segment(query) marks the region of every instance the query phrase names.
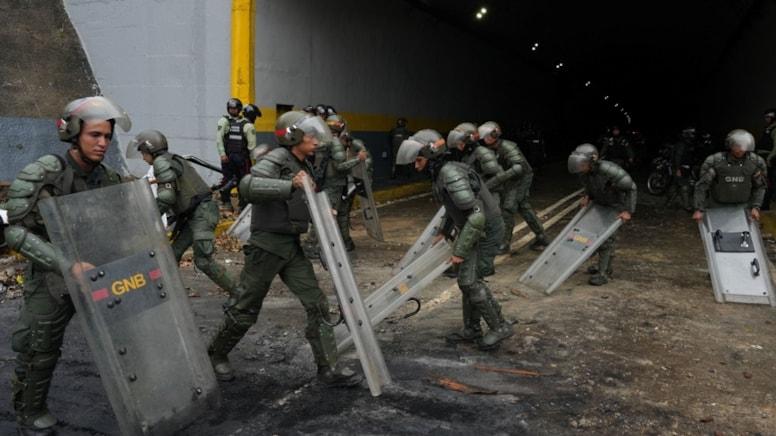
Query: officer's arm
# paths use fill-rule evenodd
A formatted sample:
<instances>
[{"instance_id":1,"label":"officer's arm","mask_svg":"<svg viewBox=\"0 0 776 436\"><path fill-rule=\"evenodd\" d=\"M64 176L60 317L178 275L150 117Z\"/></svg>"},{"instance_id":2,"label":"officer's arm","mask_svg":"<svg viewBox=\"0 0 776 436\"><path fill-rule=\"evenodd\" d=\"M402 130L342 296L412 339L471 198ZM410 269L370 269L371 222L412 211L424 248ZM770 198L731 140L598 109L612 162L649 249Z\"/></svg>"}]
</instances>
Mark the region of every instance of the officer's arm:
<instances>
[{"instance_id":1,"label":"officer's arm","mask_svg":"<svg viewBox=\"0 0 776 436\"><path fill-rule=\"evenodd\" d=\"M255 149L257 145L256 132L254 124L250 123L246 123L243 128L243 132L245 137L247 141L247 148L249 151Z\"/></svg>"},{"instance_id":2,"label":"officer's arm","mask_svg":"<svg viewBox=\"0 0 776 436\"><path fill-rule=\"evenodd\" d=\"M756 159L757 169L755 173L752 177L752 183L753 189L749 201L749 207L759 209L762 205L767 187L767 167L763 159L759 156L753 155Z\"/></svg>"},{"instance_id":3,"label":"officer's arm","mask_svg":"<svg viewBox=\"0 0 776 436\"><path fill-rule=\"evenodd\" d=\"M506 158L511 165L508 169L499 173L494 177L488 180L486 184L489 188L494 188L510 180L518 179L525 173L524 162L521 157L521 155L517 149L508 149Z\"/></svg>"},{"instance_id":4,"label":"officer's arm","mask_svg":"<svg viewBox=\"0 0 776 436\"><path fill-rule=\"evenodd\" d=\"M175 161L170 155L163 155L155 158L153 163L154 175L157 181L157 206L162 214L169 212L177 202L177 180L183 172L180 162Z\"/></svg>"},{"instance_id":5,"label":"officer's arm","mask_svg":"<svg viewBox=\"0 0 776 436\"><path fill-rule=\"evenodd\" d=\"M279 199L290 199L293 189L292 180L284 180L280 178L283 163L283 159L278 152L273 151L265 155L251 168L251 173L242 178L240 182L238 191L243 199L250 203L255 203L263 201Z\"/></svg>"},{"instance_id":6,"label":"officer's arm","mask_svg":"<svg viewBox=\"0 0 776 436\"><path fill-rule=\"evenodd\" d=\"M637 198L637 186L629 175L623 170L621 170L622 174L615 180L615 187L624 194L623 203L620 207L623 209L621 211L627 211L632 214L635 213Z\"/></svg>"},{"instance_id":7,"label":"officer's arm","mask_svg":"<svg viewBox=\"0 0 776 436\"><path fill-rule=\"evenodd\" d=\"M444 176L446 188L455 207L467 214L467 220L455 241L453 249L453 255L458 257L465 258L470 254L471 250L481 238L484 233L486 219L483 210L481 203L477 198L474 193L469 182L467 174L460 172L455 172Z\"/></svg>"},{"instance_id":8,"label":"officer's arm","mask_svg":"<svg viewBox=\"0 0 776 436\"><path fill-rule=\"evenodd\" d=\"M367 158L365 162L367 170L371 173L373 166L373 161L372 156L368 149L363 142L363 141L356 139L353 144L357 147L354 149L358 152L363 151L367 154Z\"/></svg>"},{"instance_id":9,"label":"officer's arm","mask_svg":"<svg viewBox=\"0 0 776 436\"><path fill-rule=\"evenodd\" d=\"M694 187L694 196L693 201L695 210L699 210L701 211L705 210L705 205L708 191L716 175L716 171L714 169L713 164L714 156L708 156L702 165L700 172L700 176Z\"/></svg>"},{"instance_id":10,"label":"officer's arm","mask_svg":"<svg viewBox=\"0 0 776 436\"><path fill-rule=\"evenodd\" d=\"M344 147L339 141L334 141L331 145L331 158L334 164L335 169L339 172L344 172L348 171L357 165L360 161L357 157L347 160L346 152Z\"/></svg>"},{"instance_id":11,"label":"officer's arm","mask_svg":"<svg viewBox=\"0 0 776 436\"><path fill-rule=\"evenodd\" d=\"M228 127L228 121L225 117L221 117L218 122L217 128L216 139L216 145L218 153L221 158L226 156L225 146L223 141L226 130Z\"/></svg>"},{"instance_id":12,"label":"officer's arm","mask_svg":"<svg viewBox=\"0 0 776 436\"><path fill-rule=\"evenodd\" d=\"M63 272L69 269L71 264L59 249L49 242L44 240L20 225L11 225L4 229L4 236L8 247L20 253L33 263L38 267L48 271Z\"/></svg>"}]
</instances>

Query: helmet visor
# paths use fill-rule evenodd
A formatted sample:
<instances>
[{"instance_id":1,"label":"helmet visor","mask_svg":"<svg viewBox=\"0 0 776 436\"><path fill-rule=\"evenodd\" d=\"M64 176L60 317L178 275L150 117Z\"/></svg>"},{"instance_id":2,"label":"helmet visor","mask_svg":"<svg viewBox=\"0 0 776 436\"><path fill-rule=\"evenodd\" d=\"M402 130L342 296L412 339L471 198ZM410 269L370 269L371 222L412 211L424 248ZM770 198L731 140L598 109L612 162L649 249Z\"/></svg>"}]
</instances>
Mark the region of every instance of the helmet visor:
<instances>
[{"instance_id":1,"label":"helmet visor","mask_svg":"<svg viewBox=\"0 0 776 436\"><path fill-rule=\"evenodd\" d=\"M136 138L134 138L127 144L126 154L126 158L131 159L142 159L142 154L139 150L139 147L149 141L140 141ZM150 147L150 144L146 145Z\"/></svg>"},{"instance_id":2,"label":"helmet visor","mask_svg":"<svg viewBox=\"0 0 776 436\"><path fill-rule=\"evenodd\" d=\"M397 152L396 159L396 164L401 165L407 165L413 163L416 159L424 145L412 139L408 139L403 141L399 148Z\"/></svg>"},{"instance_id":3,"label":"helmet visor","mask_svg":"<svg viewBox=\"0 0 776 436\"><path fill-rule=\"evenodd\" d=\"M568 161L568 169L569 173L573 174L577 174L582 173L585 169L589 167L591 159L588 155L580 153L574 152L569 155Z\"/></svg>"},{"instance_id":4,"label":"helmet visor","mask_svg":"<svg viewBox=\"0 0 776 436\"><path fill-rule=\"evenodd\" d=\"M115 124L125 132L130 131L132 124L130 118L126 111L106 97L100 96L82 98L73 102L66 109L67 114L78 118L83 121L100 120L114 120Z\"/></svg>"},{"instance_id":5,"label":"helmet visor","mask_svg":"<svg viewBox=\"0 0 776 436\"><path fill-rule=\"evenodd\" d=\"M324 120L318 117L312 116L308 116L301 120L295 127L303 131L305 136L312 136L318 139L322 143L327 143L333 141L333 136L331 130Z\"/></svg>"}]
</instances>

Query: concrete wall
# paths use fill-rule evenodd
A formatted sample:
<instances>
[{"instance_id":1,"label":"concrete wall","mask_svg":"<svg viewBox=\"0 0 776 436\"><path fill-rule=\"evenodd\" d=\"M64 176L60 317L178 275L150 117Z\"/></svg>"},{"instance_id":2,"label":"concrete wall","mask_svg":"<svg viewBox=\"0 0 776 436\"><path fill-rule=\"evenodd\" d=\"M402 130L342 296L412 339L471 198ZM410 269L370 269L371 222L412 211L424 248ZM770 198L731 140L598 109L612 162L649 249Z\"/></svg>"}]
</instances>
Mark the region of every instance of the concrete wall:
<instances>
[{"instance_id":1,"label":"concrete wall","mask_svg":"<svg viewBox=\"0 0 776 436\"><path fill-rule=\"evenodd\" d=\"M735 128L744 128L751 131L758 140L764 128L762 113L766 108L776 107L776 59L774 47L776 43L776 0L762 0L759 4L753 18L742 33L741 37L729 51L727 57L722 60L719 69L709 82L704 93L705 97L702 102L700 119L709 130L721 135Z\"/></svg>"},{"instance_id":2,"label":"concrete wall","mask_svg":"<svg viewBox=\"0 0 776 436\"><path fill-rule=\"evenodd\" d=\"M168 0L164 1L142 0L135 1L115 0L94 1L90 0L64 0L65 7L80 38L103 94L113 99L127 110L133 120L133 130L128 134L120 133L119 140L123 147L139 131L150 128L157 128L167 134L173 152L199 155L216 163L217 159L213 140L217 117L225 111L225 101L229 97L230 27L231 0ZM147 167L143 161L127 161L131 173L138 175L145 174ZM212 182L218 177L211 172L203 172Z\"/></svg>"},{"instance_id":3,"label":"concrete wall","mask_svg":"<svg viewBox=\"0 0 776 436\"><path fill-rule=\"evenodd\" d=\"M0 117L0 155L2 159L2 165L0 165L0 181L12 181L23 167L45 154L55 154L63 156L70 145L59 141L56 128L53 119L36 118ZM118 151L118 144L114 142L107 152L104 162L121 173L126 174L124 162Z\"/></svg>"},{"instance_id":4,"label":"concrete wall","mask_svg":"<svg viewBox=\"0 0 776 436\"><path fill-rule=\"evenodd\" d=\"M515 65L506 54L483 48L480 42L411 8L401 0L370 2L351 0L316 2L305 0L256 0L255 60L256 102L260 107L274 109L276 104L330 104L346 114L356 135L366 140L378 162L377 176L387 175L388 158L380 159L387 147L387 132L397 116L443 120L446 127L463 120L483 121L494 117L506 125L527 119L546 121L554 96L553 80L525 67L504 69L504 64ZM230 93L230 0L65 0L66 9L81 39L102 92L119 102L131 115L134 125L132 134L146 128L158 128L167 134L173 151L195 154L214 162L218 161L214 145L215 124ZM262 140L267 140L274 124L274 110L270 110L257 126ZM128 162L133 173L145 172L144 163ZM411 128L427 127L419 121ZM125 145L130 134L119 138ZM491 60L490 65L481 66L482 60Z\"/></svg>"}]
</instances>

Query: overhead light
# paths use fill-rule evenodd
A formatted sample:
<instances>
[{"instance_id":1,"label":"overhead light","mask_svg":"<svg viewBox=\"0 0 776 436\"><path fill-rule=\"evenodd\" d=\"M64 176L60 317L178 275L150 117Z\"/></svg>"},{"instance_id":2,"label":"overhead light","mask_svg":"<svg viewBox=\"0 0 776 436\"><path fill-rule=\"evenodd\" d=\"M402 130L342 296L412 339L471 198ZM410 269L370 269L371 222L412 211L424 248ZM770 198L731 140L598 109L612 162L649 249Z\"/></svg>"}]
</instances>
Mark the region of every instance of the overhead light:
<instances>
[{"instance_id":1,"label":"overhead light","mask_svg":"<svg viewBox=\"0 0 776 436\"><path fill-rule=\"evenodd\" d=\"M615 108L619 107L619 103L615 103L614 106Z\"/></svg>"},{"instance_id":2,"label":"overhead light","mask_svg":"<svg viewBox=\"0 0 776 436\"><path fill-rule=\"evenodd\" d=\"M604 100L608 100L609 98L609 97L607 94L605 97L604 95Z\"/></svg>"},{"instance_id":3,"label":"overhead light","mask_svg":"<svg viewBox=\"0 0 776 436\"><path fill-rule=\"evenodd\" d=\"M483 18L483 14L481 12L477 12L476 17L479 21L480 20Z\"/></svg>"},{"instance_id":4,"label":"overhead light","mask_svg":"<svg viewBox=\"0 0 776 436\"><path fill-rule=\"evenodd\" d=\"M479 12L484 15L484 13L485 15L488 11L486 7L482 7Z\"/></svg>"},{"instance_id":5,"label":"overhead light","mask_svg":"<svg viewBox=\"0 0 776 436\"><path fill-rule=\"evenodd\" d=\"M564 64L562 63L564 62L558 62L560 63L556 64L555 68L558 69L562 68Z\"/></svg>"},{"instance_id":6,"label":"overhead light","mask_svg":"<svg viewBox=\"0 0 776 436\"><path fill-rule=\"evenodd\" d=\"M585 85L583 86L588 87L591 85L591 81L588 80L585 84Z\"/></svg>"}]
</instances>

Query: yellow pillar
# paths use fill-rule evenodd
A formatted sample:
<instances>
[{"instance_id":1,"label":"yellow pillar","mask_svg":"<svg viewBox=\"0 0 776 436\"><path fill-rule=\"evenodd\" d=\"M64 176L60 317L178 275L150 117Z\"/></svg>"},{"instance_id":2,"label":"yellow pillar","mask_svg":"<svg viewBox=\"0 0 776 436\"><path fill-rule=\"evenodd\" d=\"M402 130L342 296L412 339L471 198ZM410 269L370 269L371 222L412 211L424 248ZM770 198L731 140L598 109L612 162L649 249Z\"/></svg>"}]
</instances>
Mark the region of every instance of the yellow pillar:
<instances>
[{"instance_id":1,"label":"yellow pillar","mask_svg":"<svg viewBox=\"0 0 776 436\"><path fill-rule=\"evenodd\" d=\"M232 0L231 59L231 95L240 99L245 104L254 103L254 35L255 13L255 0Z\"/></svg>"}]
</instances>

